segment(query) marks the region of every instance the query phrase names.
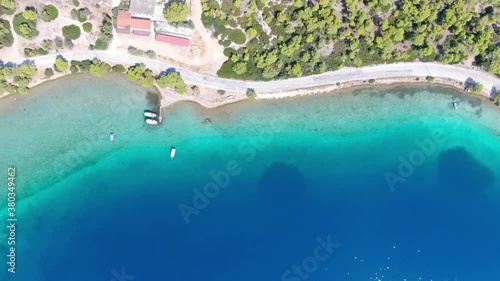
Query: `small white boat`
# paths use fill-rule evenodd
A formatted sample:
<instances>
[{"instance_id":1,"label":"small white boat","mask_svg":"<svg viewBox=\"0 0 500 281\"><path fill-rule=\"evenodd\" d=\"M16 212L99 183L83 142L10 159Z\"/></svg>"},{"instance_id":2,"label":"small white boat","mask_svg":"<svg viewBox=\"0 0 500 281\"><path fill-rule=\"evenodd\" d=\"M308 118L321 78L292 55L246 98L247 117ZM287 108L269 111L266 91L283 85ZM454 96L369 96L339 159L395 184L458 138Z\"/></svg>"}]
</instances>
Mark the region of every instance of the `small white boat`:
<instances>
[{"instance_id":1,"label":"small white boat","mask_svg":"<svg viewBox=\"0 0 500 281\"><path fill-rule=\"evenodd\" d=\"M109 136L110 140L110 141L114 141L114 134L112 131Z\"/></svg>"},{"instance_id":2,"label":"small white boat","mask_svg":"<svg viewBox=\"0 0 500 281\"><path fill-rule=\"evenodd\" d=\"M171 147L170 156L172 160L175 156L176 152L176 151L175 147Z\"/></svg>"},{"instance_id":3,"label":"small white boat","mask_svg":"<svg viewBox=\"0 0 500 281\"><path fill-rule=\"evenodd\" d=\"M156 118L157 116L158 115L154 112L150 111L145 111L144 114L145 117L150 118Z\"/></svg>"},{"instance_id":4,"label":"small white boat","mask_svg":"<svg viewBox=\"0 0 500 281\"><path fill-rule=\"evenodd\" d=\"M453 105L456 110L458 107L458 103L454 102L453 101Z\"/></svg>"},{"instance_id":5,"label":"small white boat","mask_svg":"<svg viewBox=\"0 0 500 281\"><path fill-rule=\"evenodd\" d=\"M158 121L154 119L150 118L146 118L146 123L150 125L157 125L158 123Z\"/></svg>"}]
</instances>

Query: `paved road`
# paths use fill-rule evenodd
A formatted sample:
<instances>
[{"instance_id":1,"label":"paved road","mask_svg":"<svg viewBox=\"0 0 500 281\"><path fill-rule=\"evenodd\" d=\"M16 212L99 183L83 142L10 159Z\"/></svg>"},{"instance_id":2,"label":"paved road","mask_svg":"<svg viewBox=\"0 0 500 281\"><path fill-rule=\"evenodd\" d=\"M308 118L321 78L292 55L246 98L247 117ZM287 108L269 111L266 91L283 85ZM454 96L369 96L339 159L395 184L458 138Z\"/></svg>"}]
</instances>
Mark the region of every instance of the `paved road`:
<instances>
[{"instance_id":1,"label":"paved road","mask_svg":"<svg viewBox=\"0 0 500 281\"><path fill-rule=\"evenodd\" d=\"M434 77L449 78L459 81L474 80L484 85L484 94L489 94L496 89L500 89L500 79L484 71L468 69L455 66L432 63L400 63L371 66L360 68L347 68L311 76L266 82L246 81L220 78L201 74L180 68L164 62L148 58L133 56L127 53L100 51L80 51L60 54L68 60L94 59L97 55L101 60L111 63L131 64L142 63L157 73L174 67L187 82L198 85L242 93L246 92L248 88L252 88L259 93L294 90L304 88L329 85L341 82L396 77L419 76L424 77L429 75ZM51 54L28 59L34 61L40 67L52 65L57 55ZM15 60L14 63L19 63L24 60Z\"/></svg>"}]
</instances>

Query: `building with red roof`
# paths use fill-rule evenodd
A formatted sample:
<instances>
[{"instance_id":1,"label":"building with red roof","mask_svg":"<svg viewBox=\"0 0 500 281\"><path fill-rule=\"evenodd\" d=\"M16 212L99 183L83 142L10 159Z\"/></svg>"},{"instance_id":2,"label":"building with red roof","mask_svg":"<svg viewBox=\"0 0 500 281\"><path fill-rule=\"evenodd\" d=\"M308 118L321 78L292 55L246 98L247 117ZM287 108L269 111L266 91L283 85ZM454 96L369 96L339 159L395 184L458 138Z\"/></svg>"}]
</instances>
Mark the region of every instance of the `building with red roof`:
<instances>
[{"instance_id":1,"label":"building with red roof","mask_svg":"<svg viewBox=\"0 0 500 281\"><path fill-rule=\"evenodd\" d=\"M190 42L190 39L188 38L180 37L171 35L163 34L156 34L155 39L156 40L162 42L168 43L180 46L185 46L183 47L189 46Z\"/></svg>"},{"instance_id":2,"label":"building with red roof","mask_svg":"<svg viewBox=\"0 0 500 281\"><path fill-rule=\"evenodd\" d=\"M151 28L152 24L151 20L132 17L132 13L128 11L123 10L119 10L117 17L117 32L122 33L128 33L126 34L132 33L138 35L149 35L151 32Z\"/></svg>"}]
</instances>

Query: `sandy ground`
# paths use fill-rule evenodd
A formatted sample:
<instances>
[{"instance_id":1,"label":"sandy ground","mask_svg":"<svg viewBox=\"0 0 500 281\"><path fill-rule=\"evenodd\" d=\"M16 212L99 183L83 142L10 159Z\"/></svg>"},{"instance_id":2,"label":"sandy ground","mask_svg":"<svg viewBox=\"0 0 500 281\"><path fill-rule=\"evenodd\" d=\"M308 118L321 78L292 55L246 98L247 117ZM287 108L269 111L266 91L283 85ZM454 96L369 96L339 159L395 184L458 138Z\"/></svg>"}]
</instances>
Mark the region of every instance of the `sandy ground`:
<instances>
[{"instance_id":1,"label":"sandy ground","mask_svg":"<svg viewBox=\"0 0 500 281\"><path fill-rule=\"evenodd\" d=\"M81 27L82 23L77 20L73 20L70 15L73 8L78 9L86 7L91 11L88 20L93 26L91 32L87 33L81 29L81 37L73 41L74 47L70 50L88 50L90 43L94 43L100 33L99 31L102 21L102 16L103 10L111 14L111 7L102 6L96 9L95 4L99 1L87 0L80 0L80 5L76 8L71 1L63 0L51 0L51 2L39 0L26 0L19 6L15 14L23 11L28 6L35 7L39 15L37 22L37 28L39 35L31 40L28 40L18 35L12 30L14 38L14 45L8 48L4 48L0 50L0 57L12 59L24 57L24 48L38 48L44 39L54 40L58 36L64 39L62 35L62 26L73 24ZM57 18L50 22L46 22L41 19L42 7L47 4L52 4L58 8L59 14ZM57 52L56 51L55 43L49 53ZM13 15L5 18L12 22ZM58 51L65 51L64 47Z\"/></svg>"}]
</instances>

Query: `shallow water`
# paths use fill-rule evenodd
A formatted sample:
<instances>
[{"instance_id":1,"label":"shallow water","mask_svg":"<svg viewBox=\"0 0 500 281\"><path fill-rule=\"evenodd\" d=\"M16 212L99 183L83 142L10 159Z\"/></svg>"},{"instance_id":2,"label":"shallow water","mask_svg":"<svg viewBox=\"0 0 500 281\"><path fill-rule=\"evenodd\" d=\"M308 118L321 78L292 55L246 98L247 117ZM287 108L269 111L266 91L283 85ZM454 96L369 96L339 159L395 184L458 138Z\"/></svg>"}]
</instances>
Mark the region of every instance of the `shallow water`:
<instances>
[{"instance_id":1,"label":"shallow water","mask_svg":"<svg viewBox=\"0 0 500 281\"><path fill-rule=\"evenodd\" d=\"M441 87L399 87L364 90L285 100L242 103L208 111L190 103L179 104L166 110L163 125L152 128L143 124L142 110L155 107L154 95L119 77L98 79L82 75L40 86L27 96L16 96L0 100L1 159L5 159L4 167L17 166L17 274L1 271L2 280L267 280L461 280L498 280L497 264L500 259L500 195L500 114L498 109L478 99ZM171 160L168 153L171 146L178 148L176 158ZM1 207L7 204L5 188L1 194ZM459 110L452 109L451 101L460 101ZM110 143L108 135L113 130L116 140ZM0 251L7 253L7 243L1 243ZM6 220L6 210L1 210L2 221ZM0 181L6 187L6 174Z\"/></svg>"}]
</instances>

